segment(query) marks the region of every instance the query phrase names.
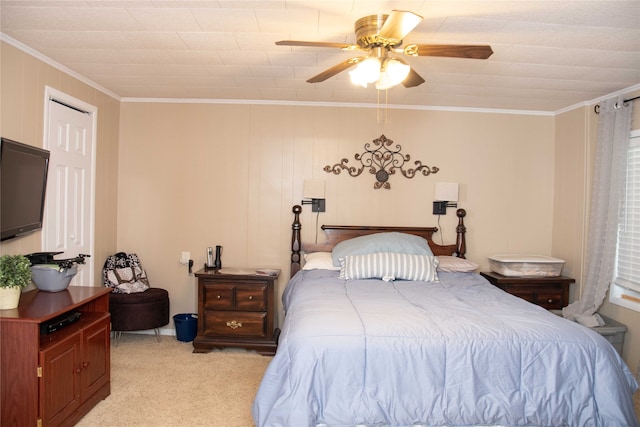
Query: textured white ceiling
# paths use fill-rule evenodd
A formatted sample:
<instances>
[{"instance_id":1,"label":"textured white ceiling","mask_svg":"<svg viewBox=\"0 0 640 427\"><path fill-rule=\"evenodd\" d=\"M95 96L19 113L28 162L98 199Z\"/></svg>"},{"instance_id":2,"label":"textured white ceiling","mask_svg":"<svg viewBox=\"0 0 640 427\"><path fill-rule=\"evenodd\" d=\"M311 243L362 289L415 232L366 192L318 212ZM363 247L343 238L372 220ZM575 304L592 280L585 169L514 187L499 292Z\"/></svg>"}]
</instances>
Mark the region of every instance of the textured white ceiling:
<instances>
[{"instance_id":1,"label":"textured white ceiling","mask_svg":"<svg viewBox=\"0 0 640 427\"><path fill-rule=\"evenodd\" d=\"M495 52L488 60L424 57L406 59L427 83L408 89L400 85L388 91L388 104L442 107L481 108L554 112L640 84L640 1L455 1L381 1L377 0L301 1L110 0L62 1L0 0L1 30L7 40L19 42L123 98L233 99L265 101L377 103L376 89L353 86L344 72L322 83L306 84L306 79L354 55L337 49L275 46L276 41L285 39L355 43L353 24L358 18L395 9L414 11L425 18L405 39L403 43L490 44Z\"/></svg>"}]
</instances>

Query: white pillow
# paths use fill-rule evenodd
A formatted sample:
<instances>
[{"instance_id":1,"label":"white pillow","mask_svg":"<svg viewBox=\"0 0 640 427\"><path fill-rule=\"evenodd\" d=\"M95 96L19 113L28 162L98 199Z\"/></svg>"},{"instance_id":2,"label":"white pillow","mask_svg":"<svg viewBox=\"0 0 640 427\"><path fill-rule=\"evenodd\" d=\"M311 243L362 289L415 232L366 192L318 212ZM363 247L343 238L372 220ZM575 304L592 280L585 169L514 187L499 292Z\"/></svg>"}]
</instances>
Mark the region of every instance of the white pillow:
<instances>
[{"instance_id":1,"label":"white pillow","mask_svg":"<svg viewBox=\"0 0 640 427\"><path fill-rule=\"evenodd\" d=\"M444 272L473 272L479 268L479 264L465 259L452 256L437 256L438 265L437 270Z\"/></svg>"},{"instance_id":2,"label":"white pillow","mask_svg":"<svg viewBox=\"0 0 640 427\"><path fill-rule=\"evenodd\" d=\"M302 268L304 270L322 269L333 270L339 270L341 267L335 267L333 264L332 256L331 252L315 252L313 253L308 253L304 254L304 258L305 262Z\"/></svg>"},{"instance_id":3,"label":"white pillow","mask_svg":"<svg viewBox=\"0 0 640 427\"><path fill-rule=\"evenodd\" d=\"M386 281L398 279L430 282L438 281L437 272L436 273L437 262L435 256L425 255L420 255L385 252L359 255L346 256L340 260L342 265L340 273L340 279L356 279L379 278Z\"/></svg>"}]
</instances>

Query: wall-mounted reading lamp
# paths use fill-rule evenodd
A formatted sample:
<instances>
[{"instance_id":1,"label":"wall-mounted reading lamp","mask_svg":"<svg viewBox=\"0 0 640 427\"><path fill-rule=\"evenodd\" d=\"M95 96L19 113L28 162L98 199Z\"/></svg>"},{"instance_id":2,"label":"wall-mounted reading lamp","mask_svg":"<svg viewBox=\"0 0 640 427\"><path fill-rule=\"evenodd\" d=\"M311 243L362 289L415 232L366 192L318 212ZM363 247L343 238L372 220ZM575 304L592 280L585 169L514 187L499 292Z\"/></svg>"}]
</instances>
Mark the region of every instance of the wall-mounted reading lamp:
<instances>
[{"instance_id":1,"label":"wall-mounted reading lamp","mask_svg":"<svg viewBox=\"0 0 640 427\"><path fill-rule=\"evenodd\" d=\"M459 187L459 183L440 182L435 184L435 195L433 205L433 215L446 215L446 207L457 207Z\"/></svg>"},{"instance_id":2,"label":"wall-mounted reading lamp","mask_svg":"<svg viewBox=\"0 0 640 427\"><path fill-rule=\"evenodd\" d=\"M311 204L312 206L312 212L325 212L325 182L322 180L305 180L303 187L303 199L301 203L302 205Z\"/></svg>"}]
</instances>

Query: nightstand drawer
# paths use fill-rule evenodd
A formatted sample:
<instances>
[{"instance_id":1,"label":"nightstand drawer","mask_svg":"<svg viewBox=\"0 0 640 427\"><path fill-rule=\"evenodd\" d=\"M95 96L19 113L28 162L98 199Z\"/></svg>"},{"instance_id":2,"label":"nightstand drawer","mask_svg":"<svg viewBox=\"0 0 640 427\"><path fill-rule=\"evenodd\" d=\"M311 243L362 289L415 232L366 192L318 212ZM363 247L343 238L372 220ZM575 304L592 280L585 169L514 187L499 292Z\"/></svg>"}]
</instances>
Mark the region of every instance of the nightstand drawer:
<instances>
[{"instance_id":1,"label":"nightstand drawer","mask_svg":"<svg viewBox=\"0 0 640 427\"><path fill-rule=\"evenodd\" d=\"M247 287L238 286L236 289L236 309L246 311L262 311L266 310L266 299L267 286L255 286Z\"/></svg>"},{"instance_id":2,"label":"nightstand drawer","mask_svg":"<svg viewBox=\"0 0 640 427\"><path fill-rule=\"evenodd\" d=\"M558 310L563 308L563 298L561 293L541 293L536 294L534 303L543 307L547 309L556 309Z\"/></svg>"},{"instance_id":3,"label":"nightstand drawer","mask_svg":"<svg viewBox=\"0 0 640 427\"><path fill-rule=\"evenodd\" d=\"M234 285L218 284L206 284L203 288L203 305L205 310L230 310L234 308Z\"/></svg>"},{"instance_id":4,"label":"nightstand drawer","mask_svg":"<svg viewBox=\"0 0 640 427\"><path fill-rule=\"evenodd\" d=\"M516 286L498 286L507 292L511 294L527 301L541 306L547 309L559 309L563 308L563 295L562 291L558 291L553 287L550 289L545 289L543 286L538 289L520 289Z\"/></svg>"},{"instance_id":5,"label":"nightstand drawer","mask_svg":"<svg viewBox=\"0 0 640 427\"><path fill-rule=\"evenodd\" d=\"M535 296L533 292L531 291L522 290L518 289L513 289L509 287L501 287L503 290L513 295L532 303L535 303Z\"/></svg>"},{"instance_id":6,"label":"nightstand drawer","mask_svg":"<svg viewBox=\"0 0 640 427\"><path fill-rule=\"evenodd\" d=\"M221 336L230 337L234 336L251 337L266 337L266 324L267 312L217 312L205 314L204 323L204 332L205 336Z\"/></svg>"}]
</instances>

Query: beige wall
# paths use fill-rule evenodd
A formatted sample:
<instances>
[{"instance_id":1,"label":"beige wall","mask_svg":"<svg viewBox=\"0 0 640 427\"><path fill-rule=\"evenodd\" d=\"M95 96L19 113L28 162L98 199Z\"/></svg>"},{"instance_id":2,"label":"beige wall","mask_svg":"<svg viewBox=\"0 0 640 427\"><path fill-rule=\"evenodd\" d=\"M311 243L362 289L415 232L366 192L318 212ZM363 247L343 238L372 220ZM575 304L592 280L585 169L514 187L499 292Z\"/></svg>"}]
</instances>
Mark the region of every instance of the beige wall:
<instances>
[{"instance_id":1,"label":"beige wall","mask_svg":"<svg viewBox=\"0 0 640 427\"><path fill-rule=\"evenodd\" d=\"M103 262L107 254L112 252L116 246L117 172L120 102L74 78L2 41L0 49L0 132L2 136L35 146L43 147L45 86L51 87L98 108L97 141L96 190L95 194L96 208L95 253L91 254L96 263L96 273L95 282L89 285L101 285L99 277ZM23 254L41 251L41 231L0 243L0 254Z\"/></svg>"},{"instance_id":2,"label":"beige wall","mask_svg":"<svg viewBox=\"0 0 640 427\"><path fill-rule=\"evenodd\" d=\"M555 132L555 156L556 154L553 210L554 214L553 225L553 255L567 261L562 273L575 278L576 282L571 289L571 300L576 299L579 295L583 265L583 255L586 243L586 207L588 171L588 138L590 134L587 125L588 116L584 108L579 108L557 116Z\"/></svg>"},{"instance_id":3,"label":"beige wall","mask_svg":"<svg viewBox=\"0 0 640 427\"><path fill-rule=\"evenodd\" d=\"M579 299L586 272L586 252L591 184L594 165L594 157L597 134L598 116L594 111L593 104L561 114L556 117L555 151L556 155L554 193L553 244L552 255L568 260L564 273L575 278L577 282L572 289L572 300ZM640 365L640 313L611 303L606 299L599 312L626 325L628 329L623 348L623 358L633 371ZM633 128L640 129L640 105L636 104L634 109ZM637 97L638 93L630 93L627 97Z\"/></svg>"},{"instance_id":4,"label":"beige wall","mask_svg":"<svg viewBox=\"0 0 640 427\"><path fill-rule=\"evenodd\" d=\"M292 204L300 203L304 179L321 179L326 181L327 212L320 215L319 224L412 225L438 225L431 212L435 182L452 180L461 184L460 206L468 210L468 257L487 267L486 256L502 252L551 254L554 165L554 117L546 116L399 110L389 109L387 122L378 124L376 108L349 108L128 102L121 106L121 146L119 155L118 250L138 252L153 281L171 290L172 313L196 311L195 279L187 275L187 268L179 264L181 251L190 251L197 267L203 266L206 246L223 245L223 266L279 267L284 271L279 283L279 294L288 278ZM354 154L383 133L415 160L441 168L437 174L406 179L398 173L390 178L391 190L373 190L374 177L367 172L356 178L325 173L322 167L335 164L345 157L355 165ZM455 241L455 210L451 208L441 222L446 244ZM307 205L303 212L303 237L313 239L315 218Z\"/></svg>"}]
</instances>

